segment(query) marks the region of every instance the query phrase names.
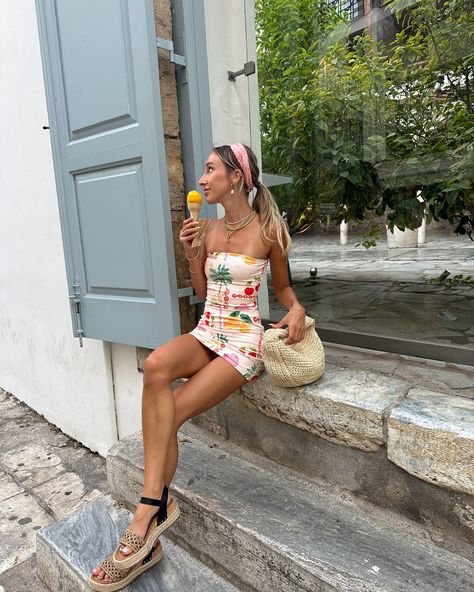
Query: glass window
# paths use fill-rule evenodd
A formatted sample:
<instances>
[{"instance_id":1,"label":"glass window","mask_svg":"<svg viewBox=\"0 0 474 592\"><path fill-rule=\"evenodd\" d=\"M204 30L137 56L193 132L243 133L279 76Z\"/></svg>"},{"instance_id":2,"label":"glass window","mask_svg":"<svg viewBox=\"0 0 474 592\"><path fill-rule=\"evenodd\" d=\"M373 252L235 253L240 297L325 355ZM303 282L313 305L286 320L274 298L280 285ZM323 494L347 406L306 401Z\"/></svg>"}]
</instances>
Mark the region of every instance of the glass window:
<instances>
[{"instance_id":1,"label":"glass window","mask_svg":"<svg viewBox=\"0 0 474 592\"><path fill-rule=\"evenodd\" d=\"M294 290L328 340L466 363L473 358L474 340L474 244L471 237L474 200L474 6L471 1L396 0L388 2L341 0L256 0L257 49L264 172L292 177L292 182L271 188L288 222L293 241L290 263ZM282 310L272 295L271 318L279 318Z\"/></svg>"}]
</instances>

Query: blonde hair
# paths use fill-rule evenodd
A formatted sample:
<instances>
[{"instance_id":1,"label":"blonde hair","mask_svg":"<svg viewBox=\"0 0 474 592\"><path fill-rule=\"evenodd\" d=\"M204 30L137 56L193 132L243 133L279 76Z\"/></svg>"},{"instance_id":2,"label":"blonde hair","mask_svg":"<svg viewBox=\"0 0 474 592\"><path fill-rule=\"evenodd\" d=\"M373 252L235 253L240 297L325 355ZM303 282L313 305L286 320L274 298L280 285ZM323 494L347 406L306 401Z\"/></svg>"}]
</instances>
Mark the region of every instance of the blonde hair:
<instances>
[{"instance_id":1,"label":"blonde hair","mask_svg":"<svg viewBox=\"0 0 474 592\"><path fill-rule=\"evenodd\" d=\"M270 191L264 184L259 181L259 170L256 156L248 146L244 145L248 156L252 181L257 190L251 206L259 215L261 223L261 236L264 241L271 244L275 239L281 248L284 255L287 255L291 246L291 240L286 221L282 218L277 205ZM213 150L221 160L229 172L240 170L242 173L239 190L246 192L243 170L237 158L229 145L223 145L214 148Z\"/></svg>"}]
</instances>

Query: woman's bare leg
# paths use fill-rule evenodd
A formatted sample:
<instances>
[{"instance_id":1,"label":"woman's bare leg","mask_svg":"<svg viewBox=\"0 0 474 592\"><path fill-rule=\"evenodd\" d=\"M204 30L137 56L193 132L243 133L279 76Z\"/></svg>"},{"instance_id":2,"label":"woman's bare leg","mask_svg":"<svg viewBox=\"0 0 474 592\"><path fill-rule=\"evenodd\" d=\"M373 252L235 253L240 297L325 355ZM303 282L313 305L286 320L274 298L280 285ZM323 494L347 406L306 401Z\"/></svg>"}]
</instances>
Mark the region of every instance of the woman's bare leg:
<instances>
[{"instance_id":1,"label":"woman's bare leg","mask_svg":"<svg viewBox=\"0 0 474 592\"><path fill-rule=\"evenodd\" d=\"M174 391L175 403L175 430L170 442L164 470L165 483L171 483L177 467L178 459L178 443L176 433L180 426L188 420L215 406L247 382L243 375L228 362L222 358L218 357L205 366L189 380Z\"/></svg>"},{"instance_id":2,"label":"woman's bare leg","mask_svg":"<svg viewBox=\"0 0 474 592\"><path fill-rule=\"evenodd\" d=\"M174 396L170 384L176 378L193 376L216 356L209 349L204 347L194 336L187 334L178 337L153 351L145 361L144 369L142 405L142 424L145 470L143 496L160 499L164 483L169 484L163 476L170 439L176 440L175 425L176 418ZM143 538L152 517L156 512L156 507L139 503L135 514L129 528ZM105 576L104 581L108 581L108 576L98 567L91 572L100 578ZM122 558L130 554L131 550L124 548L117 555Z\"/></svg>"},{"instance_id":3,"label":"woman's bare leg","mask_svg":"<svg viewBox=\"0 0 474 592\"><path fill-rule=\"evenodd\" d=\"M169 442L164 471L164 482L169 485L174 477L178 461L178 449L177 432L180 426L188 420L216 405L245 384L247 380L228 362L220 357L216 358L204 366L185 383L174 390L175 410L175 422L173 432ZM126 551L123 555L129 555Z\"/></svg>"},{"instance_id":4,"label":"woman's bare leg","mask_svg":"<svg viewBox=\"0 0 474 592\"><path fill-rule=\"evenodd\" d=\"M171 409L168 418L166 438L158 439L155 425L159 425L162 418L158 416L153 424L149 419L150 411L154 411L156 393L152 393L152 399L147 403L144 396L144 403L142 409L142 419L147 418L143 423L143 432L145 467L145 473L143 495L150 497L160 497L164 483L170 484L175 473L178 460L178 452L177 431L184 422L193 417L216 405L248 381L231 364L218 356L206 364L187 381L173 392L168 382ZM143 504L138 504L135 519L139 522L143 515L143 528L145 533L151 517L157 509ZM158 411L157 415L165 414L166 408L162 404ZM130 554L126 547L121 555L126 556ZM162 384L160 390L162 396L165 390ZM162 453L166 446L166 454Z\"/></svg>"}]
</instances>

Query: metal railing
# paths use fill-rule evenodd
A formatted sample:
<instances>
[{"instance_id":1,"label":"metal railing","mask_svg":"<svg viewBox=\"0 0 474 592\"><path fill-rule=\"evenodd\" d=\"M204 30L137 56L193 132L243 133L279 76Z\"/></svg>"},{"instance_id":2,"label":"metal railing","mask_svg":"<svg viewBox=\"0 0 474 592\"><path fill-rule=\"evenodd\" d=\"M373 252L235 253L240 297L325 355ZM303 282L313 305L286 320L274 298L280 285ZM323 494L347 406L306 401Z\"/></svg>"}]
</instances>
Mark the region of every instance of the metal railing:
<instances>
[{"instance_id":1,"label":"metal railing","mask_svg":"<svg viewBox=\"0 0 474 592\"><path fill-rule=\"evenodd\" d=\"M364 13L364 0L330 0L329 4L335 6L338 12L339 13L348 12L351 20L363 15Z\"/></svg>"}]
</instances>

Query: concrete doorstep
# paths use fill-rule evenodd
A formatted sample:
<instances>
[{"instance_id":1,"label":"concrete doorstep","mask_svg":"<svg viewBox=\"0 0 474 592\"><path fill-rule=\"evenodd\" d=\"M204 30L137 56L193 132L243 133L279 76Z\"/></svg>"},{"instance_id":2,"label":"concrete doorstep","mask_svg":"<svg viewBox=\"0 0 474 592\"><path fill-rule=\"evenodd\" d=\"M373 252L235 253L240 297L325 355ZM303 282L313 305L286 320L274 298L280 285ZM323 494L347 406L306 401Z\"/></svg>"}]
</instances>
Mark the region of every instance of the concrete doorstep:
<instances>
[{"instance_id":1,"label":"concrete doorstep","mask_svg":"<svg viewBox=\"0 0 474 592\"><path fill-rule=\"evenodd\" d=\"M171 486L171 493L177 498L182 514L169 531L189 543L201 557L207 557L260 592L363 592L471 592L474 579L474 563L436 546L428 539L415 536L403 529L395 529L392 522L374 513L374 517L327 494L300 478L296 478L282 467L260 463L256 454L250 459L237 453L239 448L187 423L181 431L180 456L177 472ZM112 448L107 458L108 479L113 497L132 509L140 496L143 478L141 435L137 434L123 440Z\"/></svg>"},{"instance_id":2,"label":"concrete doorstep","mask_svg":"<svg viewBox=\"0 0 474 592\"><path fill-rule=\"evenodd\" d=\"M439 546L463 556L470 557L474 538L474 399L422 389L415 383L359 368L328 363L325 374L318 382L303 387L288 389L275 386L266 373L256 382L251 382L215 407L193 419L193 423L292 470L300 471L310 479L326 482L350 495L397 512L424 527L432 540Z\"/></svg>"},{"instance_id":3,"label":"concrete doorstep","mask_svg":"<svg viewBox=\"0 0 474 592\"><path fill-rule=\"evenodd\" d=\"M37 574L52 592L83 592L90 591L88 580L91 570L116 548L119 537L131 521L133 515L125 509L120 507L108 497L88 504L72 515L41 530L37 536ZM163 557L157 564L139 576L126 588L131 592L174 592L178 590L198 592L239 592L237 589L164 535L159 538L163 549Z\"/></svg>"},{"instance_id":4,"label":"concrete doorstep","mask_svg":"<svg viewBox=\"0 0 474 592\"><path fill-rule=\"evenodd\" d=\"M389 459L406 471L425 481L463 493L474 495L474 400L468 398L420 389L410 388L406 382L394 378L382 377L372 372L330 365L319 381L303 387L289 389L276 386L265 372L258 381L247 383L241 391L247 402L269 416L336 443L369 452L386 445Z\"/></svg>"}]
</instances>

